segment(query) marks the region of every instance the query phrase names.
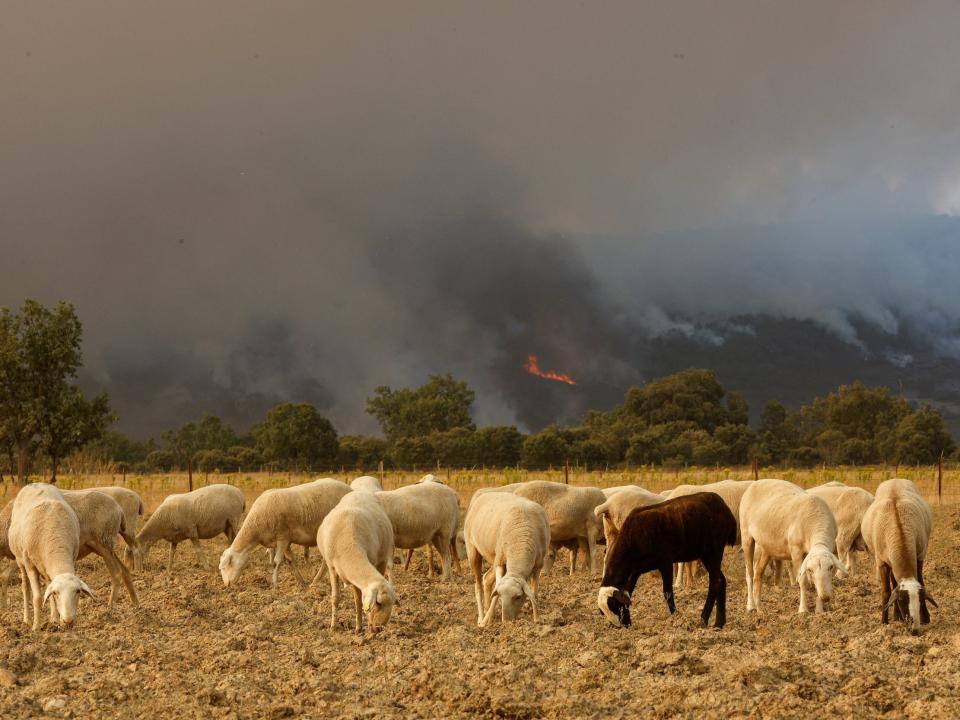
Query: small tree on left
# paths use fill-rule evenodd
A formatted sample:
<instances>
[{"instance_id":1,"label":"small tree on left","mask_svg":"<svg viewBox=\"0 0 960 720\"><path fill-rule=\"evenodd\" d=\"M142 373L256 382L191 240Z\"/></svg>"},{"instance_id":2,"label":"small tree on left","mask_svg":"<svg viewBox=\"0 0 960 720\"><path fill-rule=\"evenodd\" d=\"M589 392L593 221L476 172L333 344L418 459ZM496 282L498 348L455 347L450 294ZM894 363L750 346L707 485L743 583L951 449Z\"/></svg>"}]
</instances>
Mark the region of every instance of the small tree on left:
<instances>
[{"instance_id":1,"label":"small tree on left","mask_svg":"<svg viewBox=\"0 0 960 720\"><path fill-rule=\"evenodd\" d=\"M113 419L105 393L88 402L74 382L82 361L81 348L82 327L72 304L61 302L51 309L28 298L18 314L7 308L0 308L0 445L7 447L14 456L19 483L25 483L31 459L38 451L50 460L51 482L56 482L57 470L63 458L90 442L100 439Z\"/></svg>"}]
</instances>

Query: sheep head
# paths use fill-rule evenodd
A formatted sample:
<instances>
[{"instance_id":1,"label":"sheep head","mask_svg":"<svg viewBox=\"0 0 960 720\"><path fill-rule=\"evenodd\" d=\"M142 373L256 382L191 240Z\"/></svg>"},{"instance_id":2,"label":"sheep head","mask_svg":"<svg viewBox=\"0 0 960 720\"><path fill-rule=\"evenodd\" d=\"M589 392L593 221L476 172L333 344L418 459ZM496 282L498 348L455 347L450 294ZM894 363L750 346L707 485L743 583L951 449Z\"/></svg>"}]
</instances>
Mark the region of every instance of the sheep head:
<instances>
[{"instance_id":1,"label":"sheep head","mask_svg":"<svg viewBox=\"0 0 960 720\"><path fill-rule=\"evenodd\" d=\"M821 612L825 609L829 609L829 605L832 600L833 592L832 578L835 571L847 573L847 568L828 548L819 545L811 549L801 564L797 578L798 584L804 584L808 587L813 586L816 592L816 604L817 612Z\"/></svg>"},{"instance_id":2,"label":"sheep head","mask_svg":"<svg viewBox=\"0 0 960 720\"><path fill-rule=\"evenodd\" d=\"M392 583L386 580L379 580L368 586L362 593L363 610L367 615L368 626L372 632L380 632L390 619L393 608L398 602Z\"/></svg>"},{"instance_id":3,"label":"sheep head","mask_svg":"<svg viewBox=\"0 0 960 720\"><path fill-rule=\"evenodd\" d=\"M493 589L493 598L499 598L501 606L501 616L502 622L515 620L519 615L526 599L530 598L533 602L533 591L522 578L510 575L505 575L497 582Z\"/></svg>"},{"instance_id":4,"label":"sheep head","mask_svg":"<svg viewBox=\"0 0 960 720\"><path fill-rule=\"evenodd\" d=\"M54 603L59 617L60 624L65 627L70 627L76 618L80 595L86 595L92 599L96 599L90 588L79 577L72 573L64 573L54 577L46 588L43 600L45 605L48 601Z\"/></svg>"},{"instance_id":5,"label":"sheep head","mask_svg":"<svg viewBox=\"0 0 960 720\"><path fill-rule=\"evenodd\" d=\"M631 597L624 591L612 586L605 586L600 588L598 596L598 606L603 615L614 625L618 627L629 627L631 623L630 611Z\"/></svg>"},{"instance_id":6,"label":"sheep head","mask_svg":"<svg viewBox=\"0 0 960 720\"><path fill-rule=\"evenodd\" d=\"M228 587L237 580L242 570L247 563L249 557L249 553L243 553L235 551L229 547L222 553L219 564L219 568L224 585Z\"/></svg>"},{"instance_id":7,"label":"sheep head","mask_svg":"<svg viewBox=\"0 0 960 720\"><path fill-rule=\"evenodd\" d=\"M937 602L916 579L907 579L900 582L891 594L890 599L884 609L885 611L892 605L896 604L905 623L911 632L915 634L919 633L920 625L929 623L929 612L926 606L928 602L935 607L939 607Z\"/></svg>"}]
</instances>

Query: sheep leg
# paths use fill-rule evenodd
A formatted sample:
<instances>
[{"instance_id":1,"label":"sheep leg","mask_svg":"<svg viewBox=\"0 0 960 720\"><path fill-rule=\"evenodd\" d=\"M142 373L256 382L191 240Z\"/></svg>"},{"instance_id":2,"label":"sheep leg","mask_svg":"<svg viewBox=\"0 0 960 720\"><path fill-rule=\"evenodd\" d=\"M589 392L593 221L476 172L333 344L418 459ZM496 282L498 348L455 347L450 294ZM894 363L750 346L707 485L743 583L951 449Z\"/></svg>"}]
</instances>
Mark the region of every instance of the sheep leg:
<instances>
[{"instance_id":1,"label":"sheep leg","mask_svg":"<svg viewBox=\"0 0 960 720\"><path fill-rule=\"evenodd\" d=\"M448 542L444 542L443 538L438 535L433 538L430 552L431 558L431 567L432 565L432 548L435 546L440 557L441 567L441 579L444 581L449 581L452 579L451 574L451 569L450 546Z\"/></svg>"},{"instance_id":2,"label":"sheep leg","mask_svg":"<svg viewBox=\"0 0 960 720\"><path fill-rule=\"evenodd\" d=\"M272 588L275 589L278 587L278 578L279 568L282 563L289 544L289 542L284 540L278 540L273 557L272 565L273 569L272 574Z\"/></svg>"},{"instance_id":3,"label":"sheep leg","mask_svg":"<svg viewBox=\"0 0 960 720\"><path fill-rule=\"evenodd\" d=\"M490 607L492 600L492 591L497 578L494 568L490 568L483 576L483 596L484 602L483 606L485 610Z\"/></svg>"},{"instance_id":4,"label":"sheep leg","mask_svg":"<svg viewBox=\"0 0 960 720\"><path fill-rule=\"evenodd\" d=\"M747 595L747 611L756 610L753 593L754 575L754 556L755 542L752 537L745 535L742 538L742 546L744 558L745 570L745 576Z\"/></svg>"},{"instance_id":5,"label":"sheep leg","mask_svg":"<svg viewBox=\"0 0 960 720\"><path fill-rule=\"evenodd\" d=\"M475 597L478 614L478 623L482 620L484 609L482 593L482 568L483 558L472 544L467 546L467 562L474 577L475 585Z\"/></svg>"},{"instance_id":6,"label":"sheep leg","mask_svg":"<svg viewBox=\"0 0 960 720\"><path fill-rule=\"evenodd\" d=\"M556 556L557 548L554 543L550 543L546 555L543 572L545 575L549 575L552 569Z\"/></svg>"},{"instance_id":7,"label":"sheep leg","mask_svg":"<svg viewBox=\"0 0 960 720\"><path fill-rule=\"evenodd\" d=\"M336 572L332 566L328 564L328 575L331 588L331 613L330 630L336 629L337 609L340 591L339 584Z\"/></svg>"},{"instance_id":8,"label":"sheep leg","mask_svg":"<svg viewBox=\"0 0 960 720\"><path fill-rule=\"evenodd\" d=\"M41 586L37 570L34 568L28 568L27 573L30 584L30 590L32 594L33 617L32 630L40 630L41 626L42 599Z\"/></svg>"},{"instance_id":9,"label":"sheep leg","mask_svg":"<svg viewBox=\"0 0 960 720\"><path fill-rule=\"evenodd\" d=\"M94 541L89 544L91 548L102 557L111 575L111 592L109 600L110 606L114 603L118 586L122 581L134 606L138 606L138 598L132 582L132 578L128 570L120 561L111 547Z\"/></svg>"},{"instance_id":10,"label":"sheep leg","mask_svg":"<svg viewBox=\"0 0 960 720\"><path fill-rule=\"evenodd\" d=\"M57 608L56 598L53 596L51 596L48 601L49 609L48 608L49 622L51 626L58 624L59 619L59 614Z\"/></svg>"},{"instance_id":11,"label":"sheep leg","mask_svg":"<svg viewBox=\"0 0 960 720\"><path fill-rule=\"evenodd\" d=\"M673 564L668 562L662 565L659 569L661 574L663 595L670 613L673 614L676 612L676 607L673 589Z\"/></svg>"},{"instance_id":12,"label":"sheep leg","mask_svg":"<svg viewBox=\"0 0 960 720\"><path fill-rule=\"evenodd\" d=\"M716 606L716 615L714 627L718 629L724 627L726 619L725 611L726 609L726 581L724 573L722 571L722 565L718 563L717 568L718 579L717 580L717 589L715 598Z\"/></svg>"},{"instance_id":13,"label":"sheep leg","mask_svg":"<svg viewBox=\"0 0 960 720\"><path fill-rule=\"evenodd\" d=\"M756 565L754 569L754 580L753 584L754 602L756 609L759 610L762 592L763 584L762 580L765 569L770 561L770 557L766 550L762 546L756 559Z\"/></svg>"},{"instance_id":14,"label":"sheep leg","mask_svg":"<svg viewBox=\"0 0 960 720\"><path fill-rule=\"evenodd\" d=\"M10 563L0 579L0 612L6 611L7 605L7 595L9 583L16 565L12 563Z\"/></svg>"},{"instance_id":15,"label":"sheep leg","mask_svg":"<svg viewBox=\"0 0 960 720\"><path fill-rule=\"evenodd\" d=\"M21 582L21 586L23 602L23 620L24 624L30 624L30 619L29 610L31 603L31 590L25 566L18 564L19 571Z\"/></svg>"},{"instance_id":16,"label":"sheep leg","mask_svg":"<svg viewBox=\"0 0 960 720\"><path fill-rule=\"evenodd\" d=\"M586 550L588 555L589 571L592 574L596 573L596 566L595 557L597 542L597 529L592 525L587 528L587 537L586 542L587 546Z\"/></svg>"},{"instance_id":17,"label":"sheep leg","mask_svg":"<svg viewBox=\"0 0 960 720\"><path fill-rule=\"evenodd\" d=\"M205 559L202 551L202 547L196 534L188 538L194 548L198 565L204 570L210 569Z\"/></svg>"},{"instance_id":18,"label":"sheep leg","mask_svg":"<svg viewBox=\"0 0 960 720\"><path fill-rule=\"evenodd\" d=\"M171 541L169 554L167 572L169 577L172 577L173 572L174 558L178 542Z\"/></svg>"},{"instance_id":19,"label":"sheep leg","mask_svg":"<svg viewBox=\"0 0 960 720\"><path fill-rule=\"evenodd\" d=\"M407 550L407 555L403 570L406 572L408 571L414 551L415 549L411 548Z\"/></svg>"},{"instance_id":20,"label":"sheep leg","mask_svg":"<svg viewBox=\"0 0 960 720\"><path fill-rule=\"evenodd\" d=\"M570 556L569 573L571 577L575 572L577 559L579 551L579 541L568 549Z\"/></svg>"},{"instance_id":21,"label":"sheep leg","mask_svg":"<svg viewBox=\"0 0 960 720\"><path fill-rule=\"evenodd\" d=\"M453 571L459 576L462 572L459 554L458 555L456 544L457 542L456 533L451 538L449 542L450 553L452 560Z\"/></svg>"},{"instance_id":22,"label":"sheep leg","mask_svg":"<svg viewBox=\"0 0 960 720\"><path fill-rule=\"evenodd\" d=\"M800 577L800 567L802 563L802 559L798 556L792 558L793 571L793 575L796 576L800 591L800 597L798 613L805 613L809 611L807 594L808 590L806 577Z\"/></svg>"},{"instance_id":23,"label":"sheep leg","mask_svg":"<svg viewBox=\"0 0 960 720\"><path fill-rule=\"evenodd\" d=\"M353 591L355 608L355 631L359 634L362 630L362 593L360 589L355 586L351 585Z\"/></svg>"},{"instance_id":24,"label":"sheep leg","mask_svg":"<svg viewBox=\"0 0 960 720\"><path fill-rule=\"evenodd\" d=\"M925 625L930 623L930 615L927 607L925 598L922 597L920 604L920 612L921 624ZM923 560L917 560L917 579L921 586L924 587L923 572Z\"/></svg>"},{"instance_id":25,"label":"sheep leg","mask_svg":"<svg viewBox=\"0 0 960 720\"><path fill-rule=\"evenodd\" d=\"M880 563L877 568L881 590L882 616L881 620L882 624L889 624L889 601L891 592L889 579L890 577L890 567L884 563Z\"/></svg>"}]
</instances>

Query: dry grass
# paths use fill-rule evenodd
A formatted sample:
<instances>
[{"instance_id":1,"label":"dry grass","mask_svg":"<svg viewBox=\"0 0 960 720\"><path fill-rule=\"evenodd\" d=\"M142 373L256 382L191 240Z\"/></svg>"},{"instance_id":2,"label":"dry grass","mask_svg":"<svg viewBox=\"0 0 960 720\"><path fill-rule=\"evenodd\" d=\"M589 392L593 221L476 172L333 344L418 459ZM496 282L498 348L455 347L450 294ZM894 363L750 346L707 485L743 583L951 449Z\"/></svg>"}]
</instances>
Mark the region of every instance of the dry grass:
<instances>
[{"instance_id":1,"label":"dry grass","mask_svg":"<svg viewBox=\"0 0 960 720\"><path fill-rule=\"evenodd\" d=\"M819 467L811 469L760 468L759 477L774 477L789 480L803 487L810 487L835 480L874 491L879 483L894 476L912 480L930 502L937 502L937 468L929 466L901 467L870 466L866 467ZM681 484L702 484L727 479L750 479L753 471L748 467L735 468L640 469L627 471L585 471L571 468L568 477L570 484L606 487L635 483L656 493ZM66 489L124 484L142 494L149 514L168 494L188 491L187 473L161 473L149 475L127 475L113 474L61 476L57 484ZM537 479L565 482L564 470L533 471L523 470L457 470L442 469L432 471L458 491L465 502L476 488ZM316 473L193 473L194 488L215 483L227 483L240 487L250 503L266 489L294 485L316 478ZM942 505L960 503L960 468L944 467L942 484ZM423 475L423 471L387 471L383 479L385 488L390 489L415 482ZM16 495L17 486L8 477L0 489L0 503ZM348 482L361 473L333 473L328 476ZM31 481L43 481L39 476Z\"/></svg>"}]
</instances>

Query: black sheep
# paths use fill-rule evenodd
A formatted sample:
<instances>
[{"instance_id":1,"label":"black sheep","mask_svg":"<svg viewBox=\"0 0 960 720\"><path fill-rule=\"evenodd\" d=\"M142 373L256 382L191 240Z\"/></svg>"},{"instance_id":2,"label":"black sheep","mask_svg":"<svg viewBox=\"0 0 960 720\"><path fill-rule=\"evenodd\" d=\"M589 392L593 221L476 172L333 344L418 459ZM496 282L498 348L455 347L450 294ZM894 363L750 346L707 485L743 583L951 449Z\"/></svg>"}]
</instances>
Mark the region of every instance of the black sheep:
<instances>
[{"instance_id":1,"label":"black sheep","mask_svg":"<svg viewBox=\"0 0 960 720\"><path fill-rule=\"evenodd\" d=\"M715 602L717 606L715 627L722 628L725 623L726 582L721 566L725 547L737 543L737 521L727 506L717 493L703 492L671 499L659 504L637 508L626 518L617 540L609 551L598 602L601 612L616 626L629 626L631 596L641 574L658 569L662 577L664 598L671 613L676 611L673 593L673 563L701 561L709 576L709 587L705 605L701 614L703 625L707 624Z\"/></svg>"}]
</instances>

